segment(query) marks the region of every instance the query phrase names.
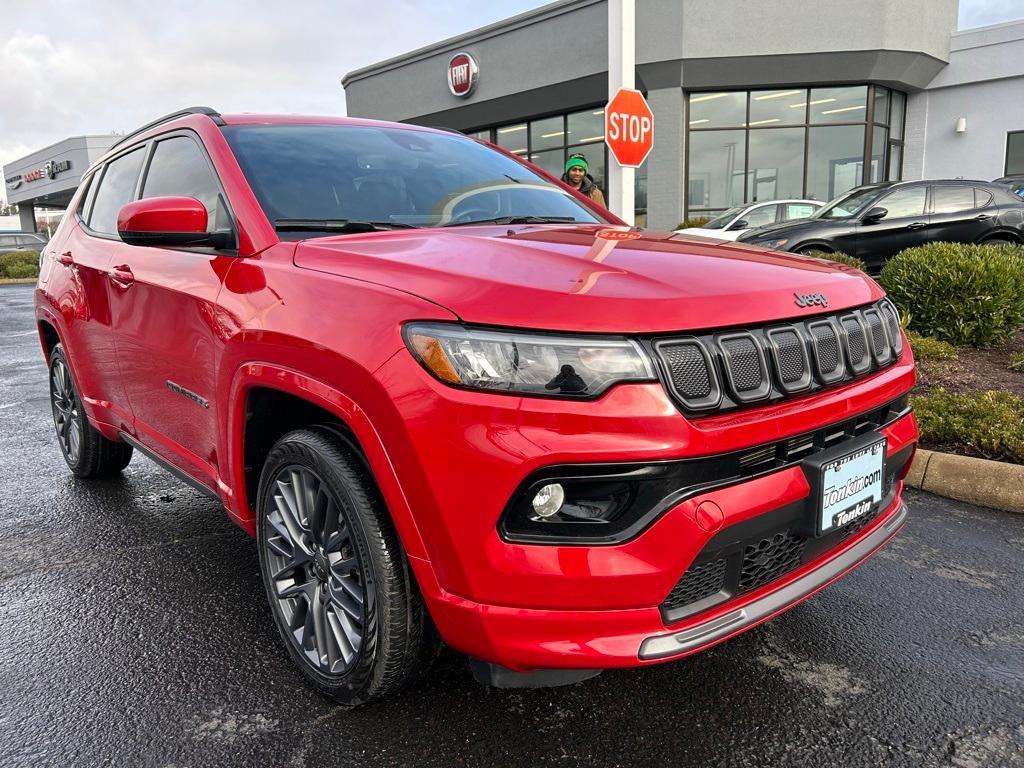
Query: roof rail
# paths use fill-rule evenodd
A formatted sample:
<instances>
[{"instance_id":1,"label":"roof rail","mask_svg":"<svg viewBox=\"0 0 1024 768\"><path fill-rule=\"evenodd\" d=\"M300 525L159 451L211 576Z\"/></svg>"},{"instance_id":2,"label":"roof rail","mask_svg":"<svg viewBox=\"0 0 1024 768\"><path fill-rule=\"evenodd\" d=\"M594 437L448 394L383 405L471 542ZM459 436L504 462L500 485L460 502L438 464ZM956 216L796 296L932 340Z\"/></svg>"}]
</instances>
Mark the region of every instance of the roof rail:
<instances>
[{"instance_id":1,"label":"roof rail","mask_svg":"<svg viewBox=\"0 0 1024 768\"><path fill-rule=\"evenodd\" d=\"M224 121L221 117L220 113L210 107L202 106L193 106L166 115L144 125L132 132L120 138L111 148L117 147L126 141L148 130L171 120L193 114L200 114L208 116L219 126L225 125Z\"/></svg>"}]
</instances>

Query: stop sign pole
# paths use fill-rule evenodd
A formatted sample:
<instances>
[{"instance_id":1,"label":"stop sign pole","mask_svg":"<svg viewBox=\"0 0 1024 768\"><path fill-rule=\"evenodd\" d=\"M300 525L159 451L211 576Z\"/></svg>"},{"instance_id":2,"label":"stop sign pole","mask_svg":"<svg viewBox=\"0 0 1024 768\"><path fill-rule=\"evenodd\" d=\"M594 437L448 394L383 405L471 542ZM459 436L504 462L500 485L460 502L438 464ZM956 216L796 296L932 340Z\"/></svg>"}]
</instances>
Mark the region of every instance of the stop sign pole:
<instances>
[{"instance_id":1,"label":"stop sign pole","mask_svg":"<svg viewBox=\"0 0 1024 768\"><path fill-rule=\"evenodd\" d=\"M608 102L622 89L635 89L635 0L608 0ZM632 225L634 221L635 197L634 193L635 173L634 168L621 166L611 152L607 170L607 200L609 209L623 220Z\"/></svg>"}]
</instances>

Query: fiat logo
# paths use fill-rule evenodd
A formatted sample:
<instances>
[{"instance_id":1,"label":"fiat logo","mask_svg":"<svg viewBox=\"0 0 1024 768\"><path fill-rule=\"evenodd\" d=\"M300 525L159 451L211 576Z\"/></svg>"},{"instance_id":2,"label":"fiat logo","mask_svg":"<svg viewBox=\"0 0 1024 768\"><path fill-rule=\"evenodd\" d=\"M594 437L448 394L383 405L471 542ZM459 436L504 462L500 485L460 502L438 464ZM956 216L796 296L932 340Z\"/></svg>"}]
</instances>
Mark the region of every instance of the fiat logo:
<instances>
[{"instance_id":1,"label":"fiat logo","mask_svg":"<svg viewBox=\"0 0 1024 768\"><path fill-rule=\"evenodd\" d=\"M474 89L477 83L479 70L476 61L468 52L458 52L449 61L447 71L447 79L449 90L454 96L462 98L468 97Z\"/></svg>"}]
</instances>

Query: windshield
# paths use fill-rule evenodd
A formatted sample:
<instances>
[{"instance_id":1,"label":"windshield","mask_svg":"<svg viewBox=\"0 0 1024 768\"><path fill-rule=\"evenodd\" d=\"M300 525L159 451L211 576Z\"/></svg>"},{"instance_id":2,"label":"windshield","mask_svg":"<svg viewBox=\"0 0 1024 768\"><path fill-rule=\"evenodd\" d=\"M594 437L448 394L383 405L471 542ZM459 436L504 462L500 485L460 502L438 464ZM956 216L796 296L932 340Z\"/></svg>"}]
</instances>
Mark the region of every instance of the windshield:
<instances>
[{"instance_id":1,"label":"windshield","mask_svg":"<svg viewBox=\"0 0 1024 768\"><path fill-rule=\"evenodd\" d=\"M884 192L885 188L874 187L867 189L853 191L840 196L809 218L820 219L839 219L853 217L864 211L878 196Z\"/></svg>"},{"instance_id":2,"label":"windshield","mask_svg":"<svg viewBox=\"0 0 1024 768\"><path fill-rule=\"evenodd\" d=\"M728 210L699 227L702 229L722 229L744 210L743 206L728 209Z\"/></svg>"},{"instance_id":3,"label":"windshield","mask_svg":"<svg viewBox=\"0 0 1024 768\"><path fill-rule=\"evenodd\" d=\"M385 127L341 125L228 125L222 130L268 219L284 231L302 230L301 238L316 235L318 222L324 222L323 234L336 234L343 223L373 223L389 229L395 226L448 226L498 220L601 222L598 217L561 187L549 182L526 166L486 146L462 136Z\"/></svg>"}]
</instances>

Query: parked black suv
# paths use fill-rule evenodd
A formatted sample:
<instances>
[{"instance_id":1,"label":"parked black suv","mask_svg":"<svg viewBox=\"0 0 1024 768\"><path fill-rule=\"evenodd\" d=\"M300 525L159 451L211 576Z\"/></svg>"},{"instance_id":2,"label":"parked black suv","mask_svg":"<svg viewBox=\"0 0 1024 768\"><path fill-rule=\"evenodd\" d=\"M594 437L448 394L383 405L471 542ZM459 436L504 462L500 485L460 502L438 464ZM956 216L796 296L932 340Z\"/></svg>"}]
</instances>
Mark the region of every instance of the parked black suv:
<instances>
[{"instance_id":1,"label":"parked black suv","mask_svg":"<svg viewBox=\"0 0 1024 768\"><path fill-rule=\"evenodd\" d=\"M749 231L739 238L740 242L798 253L818 251L843 253L860 258L872 273L880 270L888 258L907 248L935 241L967 242L1024 242L1024 200L1014 195L1005 185L981 181L953 180L893 182L858 187L833 201L809 218L798 222L769 226Z\"/></svg>"}]
</instances>

